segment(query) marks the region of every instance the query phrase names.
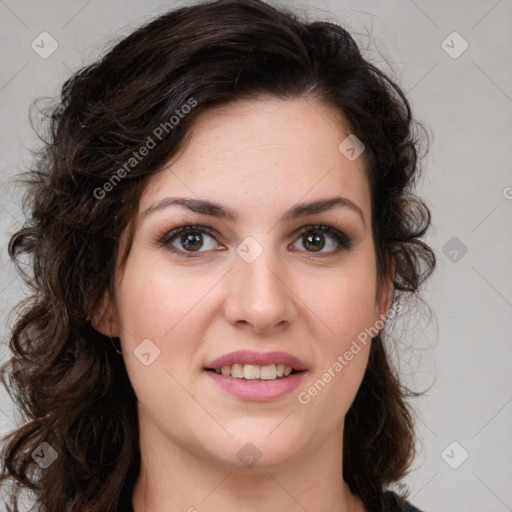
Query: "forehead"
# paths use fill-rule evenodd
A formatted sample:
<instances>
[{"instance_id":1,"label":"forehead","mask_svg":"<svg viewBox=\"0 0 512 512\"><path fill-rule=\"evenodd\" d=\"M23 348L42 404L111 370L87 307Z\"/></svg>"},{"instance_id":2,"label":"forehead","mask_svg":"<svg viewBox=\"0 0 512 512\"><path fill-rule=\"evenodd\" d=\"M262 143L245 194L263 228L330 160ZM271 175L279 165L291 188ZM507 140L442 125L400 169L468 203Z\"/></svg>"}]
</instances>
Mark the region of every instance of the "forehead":
<instances>
[{"instance_id":1,"label":"forehead","mask_svg":"<svg viewBox=\"0 0 512 512\"><path fill-rule=\"evenodd\" d=\"M240 218L256 210L260 216L269 211L288 209L292 203L342 195L353 201L364 210L370 211L370 196L363 157L350 161L339 149L339 145L350 133L341 115L333 108L312 99L280 99L264 97L235 102L208 110L196 119L186 147L165 166L164 170L151 178L141 198L139 211L143 211L156 201L172 195L214 200L240 212Z\"/></svg>"}]
</instances>

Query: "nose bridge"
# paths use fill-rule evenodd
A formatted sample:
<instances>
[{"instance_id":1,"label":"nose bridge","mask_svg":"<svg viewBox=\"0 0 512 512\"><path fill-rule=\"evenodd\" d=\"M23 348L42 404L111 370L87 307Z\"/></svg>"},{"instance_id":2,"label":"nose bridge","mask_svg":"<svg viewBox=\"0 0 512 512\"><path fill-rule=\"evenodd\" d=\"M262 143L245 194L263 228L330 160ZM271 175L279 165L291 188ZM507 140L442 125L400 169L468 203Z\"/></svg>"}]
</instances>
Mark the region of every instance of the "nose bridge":
<instances>
[{"instance_id":1,"label":"nose bridge","mask_svg":"<svg viewBox=\"0 0 512 512\"><path fill-rule=\"evenodd\" d=\"M289 289L285 284L285 275L283 263L273 249L270 236L263 237L258 240L250 235L237 248L233 268L229 274L230 284L228 297L226 297L226 313L230 323L247 323L252 325L255 330L262 332L285 324L291 321L293 309L292 295Z\"/></svg>"}]
</instances>

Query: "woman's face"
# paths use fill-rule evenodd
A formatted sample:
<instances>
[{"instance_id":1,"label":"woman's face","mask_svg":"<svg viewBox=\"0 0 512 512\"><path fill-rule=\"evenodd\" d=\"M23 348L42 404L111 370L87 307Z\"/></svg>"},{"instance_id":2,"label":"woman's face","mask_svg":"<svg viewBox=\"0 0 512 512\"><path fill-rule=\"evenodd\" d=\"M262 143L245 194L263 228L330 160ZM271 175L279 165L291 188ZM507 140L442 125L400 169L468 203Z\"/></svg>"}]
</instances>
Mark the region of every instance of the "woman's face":
<instances>
[{"instance_id":1,"label":"woman's face","mask_svg":"<svg viewBox=\"0 0 512 512\"><path fill-rule=\"evenodd\" d=\"M152 177L141 198L135 236L123 273L119 272L116 293L116 325L112 334L120 336L127 370L139 402L140 429L161 447L191 453L207 462L220 462L239 467L289 462L314 453L341 453L344 416L354 399L366 368L371 340L364 332L376 325L389 306L389 293L378 295L375 257L372 236L370 192L362 159L342 143L349 134L334 110L315 101L260 98L208 111L200 118L184 151L161 172ZM311 208L311 204L343 197L329 207ZM178 198L189 200L191 209L171 200ZM182 226L194 226L175 236L170 232ZM122 233L119 254L124 252L126 233ZM285 366L294 368L291 376L276 376L290 371ZM326 232L314 227L320 224L330 227Z\"/></svg>"}]
</instances>

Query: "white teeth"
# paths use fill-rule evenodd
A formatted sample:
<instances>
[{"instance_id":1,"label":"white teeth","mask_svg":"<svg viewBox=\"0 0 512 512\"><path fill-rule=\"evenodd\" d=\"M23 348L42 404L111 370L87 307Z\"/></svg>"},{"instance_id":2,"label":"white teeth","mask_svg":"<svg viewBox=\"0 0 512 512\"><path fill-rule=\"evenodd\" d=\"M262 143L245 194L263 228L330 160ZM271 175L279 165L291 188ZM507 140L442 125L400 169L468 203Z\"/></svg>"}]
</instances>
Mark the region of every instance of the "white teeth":
<instances>
[{"instance_id":1,"label":"white teeth","mask_svg":"<svg viewBox=\"0 0 512 512\"><path fill-rule=\"evenodd\" d=\"M244 378L244 365L238 364L234 364L232 365L231 366L231 376L237 378Z\"/></svg>"},{"instance_id":2,"label":"white teeth","mask_svg":"<svg viewBox=\"0 0 512 512\"><path fill-rule=\"evenodd\" d=\"M275 363L270 365L262 366L260 370L260 379L267 380L271 380L276 379L277 375L276 371L276 367Z\"/></svg>"},{"instance_id":3,"label":"white teeth","mask_svg":"<svg viewBox=\"0 0 512 512\"><path fill-rule=\"evenodd\" d=\"M252 380L261 378L260 377L260 367L255 365L244 364L244 378L248 380Z\"/></svg>"},{"instance_id":4,"label":"white teeth","mask_svg":"<svg viewBox=\"0 0 512 512\"><path fill-rule=\"evenodd\" d=\"M247 364L234 364L232 365L226 365L219 369L215 369L216 373L241 379L252 380L272 380L289 376L293 370L291 366L280 364L273 364L262 366Z\"/></svg>"}]
</instances>

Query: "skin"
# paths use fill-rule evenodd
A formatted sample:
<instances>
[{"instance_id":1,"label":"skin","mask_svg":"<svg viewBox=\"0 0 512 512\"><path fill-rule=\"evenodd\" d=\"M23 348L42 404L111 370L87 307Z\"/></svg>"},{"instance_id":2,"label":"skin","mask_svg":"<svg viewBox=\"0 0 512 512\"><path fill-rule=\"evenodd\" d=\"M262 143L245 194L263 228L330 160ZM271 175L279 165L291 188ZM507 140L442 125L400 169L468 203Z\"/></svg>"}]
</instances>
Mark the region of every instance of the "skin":
<instances>
[{"instance_id":1,"label":"skin","mask_svg":"<svg viewBox=\"0 0 512 512\"><path fill-rule=\"evenodd\" d=\"M349 161L337 148L350 132L334 109L311 99L279 99L260 97L208 111L197 122L183 151L150 180L140 199L139 214L166 197L199 198L217 202L238 212L237 222L200 215L176 204L138 218L132 249L124 267L118 269L115 303L110 305L111 316L100 327L111 336L120 336L124 360L138 400L142 470L132 495L135 512L188 512L277 510L329 512L336 511L365 511L361 501L349 491L341 472L344 418L360 386L368 360L370 342L305 406L298 401L298 393L308 390L366 328L373 326L390 309L391 280L378 287L371 221L370 189L364 170L364 157ZM273 402L245 401L225 393L202 370L208 361L241 348L262 352L278 350L293 354L305 362L309 370L298 389ZM351 208L341 207L290 221L278 220L294 204L342 195L360 207L365 221ZM165 248L156 242L165 232L188 223L211 227L217 235L199 234L199 253L182 244L179 236ZM318 235L325 246L317 252L298 230L321 222L347 234L354 245L334 255L336 240L328 233ZM160 356L146 367L133 353L143 339L149 339L160 349ZM257 241L264 252L250 264L238 255L235 250L249 235ZM252 467L245 467L236 453L249 442L258 448L262 458ZM126 232L121 237L119 255L125 251ZM172 244L181 254L173 254L168 247Z\"/></svg>"}]
</instances>

